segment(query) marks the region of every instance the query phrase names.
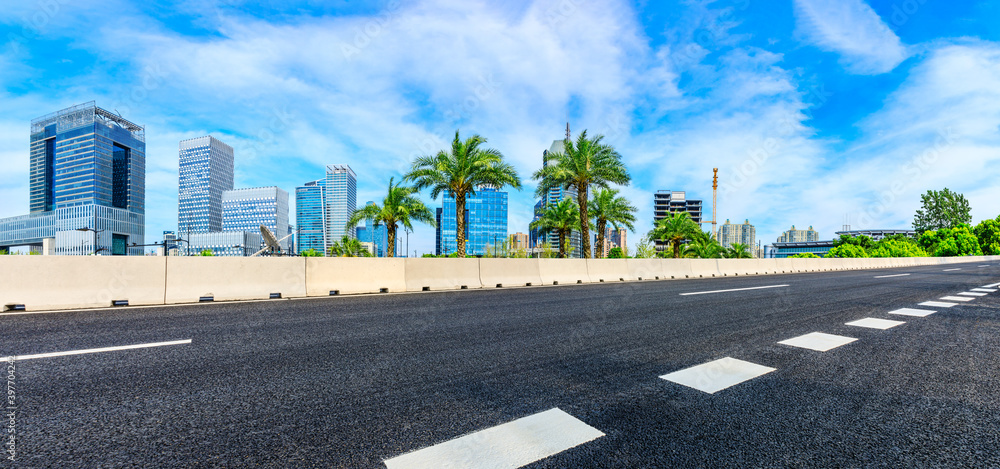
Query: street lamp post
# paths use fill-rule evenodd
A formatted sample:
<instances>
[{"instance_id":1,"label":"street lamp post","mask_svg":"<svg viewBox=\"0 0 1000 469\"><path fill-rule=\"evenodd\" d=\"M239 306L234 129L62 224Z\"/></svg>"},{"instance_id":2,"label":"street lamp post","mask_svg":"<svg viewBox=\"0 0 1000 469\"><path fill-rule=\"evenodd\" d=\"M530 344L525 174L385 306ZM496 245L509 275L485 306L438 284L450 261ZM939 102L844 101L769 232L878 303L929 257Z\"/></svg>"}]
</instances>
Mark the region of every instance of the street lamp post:
<instances>
[{"instance_id":1,"label":"street lamp post","mask_svg":"<svg viewBox=\"0 0 1000 469\"><path fill-rule=\"evenodd\" d=\"M97 256L96 255L99 250L97 246L97 234L103 232L107 230L98 230L92 229L88 227L83 228L79 228L75 231L83 232L87 232L89 231L94 233L94 250L93 255Z\"/></svg>"}]
</instances>

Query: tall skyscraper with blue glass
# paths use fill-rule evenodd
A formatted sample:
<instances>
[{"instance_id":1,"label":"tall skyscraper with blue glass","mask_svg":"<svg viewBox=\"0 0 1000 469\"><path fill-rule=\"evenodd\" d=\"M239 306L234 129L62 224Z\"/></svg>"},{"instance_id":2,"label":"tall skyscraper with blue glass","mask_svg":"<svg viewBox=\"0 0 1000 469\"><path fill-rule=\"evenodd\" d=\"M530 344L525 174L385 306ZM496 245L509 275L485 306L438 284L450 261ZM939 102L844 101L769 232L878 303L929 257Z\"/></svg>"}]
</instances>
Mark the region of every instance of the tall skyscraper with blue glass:
<instances>
[{"instance_id":1,"label":"tall skyscraper with blue glass","mask_svg":"<svg viewBox=\"0 0 1000 469\"><path fill-rule=\"evenodd\" d=\"M129 247L144 244L145 159L145 129L116 114L98 107L89 101L31 121L30 143L29 185L30 189L29 214L0 220L0 247L30 246L34 249L49 244L46 253L70 255L91 254L113 255L142 254L143 247Z\"/></svg>"},{"instance_id":2,"label":"tall skyscraper with blue glass","mask_svg":"<svg viewBox=\"0 0 1000 469\"><path fill-rule=\"evenodd\" d=\"M288 193L277 186L239 189L224 192L222 196L223 220L223 231L228 232L240 231L259 232L261 226L267 227L281 242L283 252L291 252L291 238L288 237L289 221Z\"/></svg>"},{"instance_id":3,"label":"tall skyscraper with blue glass","mask_svg":"<svg viewBox=\"0 0 1000 469\"><path fill-rule=\"evenodd\" d=\"M354 228L346 226L351 215L357 207L356 175L348 165L327 165L326 170L325 201L327 245L331 246L335 243L340 242L344 236L354 239L356 235Z\"/></svg>"},{"instance_id":4,"label":"tall skyscraper with blue glass","mask_svg":"<svg viewBox=\"0 0 1000 469\"><path fill-rule=\"evenodd\" d=\"M223 192L234 189L234 152L232 147L211 136L197 138L181 141L179 145L179 174L178 233L183 237L190 233L218 232L223 230L223 219L222 198Z\"/></svg>"},{"instance_id":5,"label":"tall skyscraper with blue glass","mask_svg":"<svg viewBox=\"0 0 1000 469\"><path fill-rule=\"evenodd\" d=\"M488 187L481 187L473 194L468 195L466 201L465 227L466 239L466 254L470 256L481 256L487 254L487 248L507 239L508 203L508 193ZM450 254L457 251L457 224L455 199L446 191L443 200L442 207L437 210L436 255Z\"/></svg>"},{"instance_id":6,"label":"tall skyscraper with blue glass","mask_svg":"<svg viewBox=\"0 0 1000 469\"><path fill-rule=\"evenodd\" d=\"M388 233L387 227L383 224L378 224L373 220L364 220L364 227L357 227L356 230L357 239L363 243L371 243L373 246L373 255L376 257L387 257ZM374 205L374 201L368 201L365 206Z\"/></svg>"},{"instance_id":7,"label":"tall skyscraper with blue glass","mask_svg":"<svg viewBox=\"0 0 1000 469\"><path fill-rule=\"evenodd\" d=\"M298 252L314 250L322 253L326 253L326 234L325 211L325 193L326 179L320 179L296 188L295 194L296 206L296 218L298 246Z\"/></svg>"}]
</instances>

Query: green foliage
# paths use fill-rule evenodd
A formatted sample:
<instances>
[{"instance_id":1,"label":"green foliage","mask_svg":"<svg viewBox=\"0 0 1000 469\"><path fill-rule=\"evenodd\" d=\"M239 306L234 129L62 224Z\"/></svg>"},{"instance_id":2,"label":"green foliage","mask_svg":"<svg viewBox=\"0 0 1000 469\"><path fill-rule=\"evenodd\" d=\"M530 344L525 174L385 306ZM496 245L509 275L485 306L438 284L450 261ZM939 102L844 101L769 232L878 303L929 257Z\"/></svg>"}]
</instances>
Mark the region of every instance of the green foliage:
<instances>
[{"instance_id":1,"label":"green foliage","mask_svg":"<svg viewBox=\"0 0 1000 469\"><path fill-rule=\"evenodd\" d=\"M733 243L721 253L724 258L735 258L739 259L746 258L753 258L749 246L739 243Z\"/></svg>"},{"instance_id":2,"label":"green foliage","mask_svg":"<svg viewBox=\"0 0 1000 469\"><path fill-rule=\"evenodd\" d=\"M636 244L634 257L640 259L653 258L657 256L655 246L647 235L640 239L640 241Z\"/></svg>"},{"instance_id":3,"label":"green foliage","mask_svg":"<svg viewBox=\"0 0 1000 469\"><path fill-rule=\"evenodd\" d=\"M329 248L330 254L333 257L371 257L373 256L371 252L363 246L359 240L350 238L345 235L341 240Z\"/></svg>"},{"instance_id":4,"label":"green foliage","mask_svg":"<svg viewBox=\"0 0 1000 469\"><path fill-rule=\"evenodd\" d=\"M913 239L905 236L896 236L883 239L876 243L868 252L869 257L876 258L903 257L927 257L928 253Z\"/></svg>"},{"instance_id":5,"label":"green foliage","mask_svg":"<svg viewBox=\"0 0 1000 469\"><path fill-rule=\"evenodd\" d=\"M996 219L987 219L978 224L973 230L978 240L980 246L984 255L1000 255L1000 216Z\"/></svg>"},{"instance_id":6,"label":"green foliage","mask_svg":"<svg viewBox=\"0 0 1000 469\"><path fill-rule=\"evenodd\" d=\"M551 204L545 208L539 219L533 221L529 226L532 229L547 230L554 230L558 233L559 241L559 257L568 257L570 251L569 242L572 232L580 229L580 214L576 202L569 198L561 200L558 204Z\"/></svg>"},{"instance_id":7,"label":"green foliage","mask_svg":"<svg viewBox=\"0 0 1000 469\"><path fill-rule=\"evenodd\" d=\"M623 226L634 230L633 224L636 220L635 213L638 209L629 203L627 199L618 196L618 191L614 189L600 189L594 194L594 198L589 201L589 214L595 221L597 234L596 245L596 253L603 253L606 241L605 234L609 222L616 230Z\"/></svg>"},{"instance_id":8,"label":"green foliage","mask_svg":"<svg viewBox=\"0 0 1000 469\"><path fill-rule=\"evenodd\" d=\"M844 244L848 244L861 247L866 250L870 249L875 246L875 242L871 237L864 235L853 237L849 235L843 234L839 238L834 240L834 247L838 247Z\"/></svg>"},{"instance_id":9,"label":"green foliage","mask_svg":"<svg viewBox=\"0 0 1000 469\"><path fill-rule=\"evenodd\" d=\"M0 255L9 255L9 251L6 249L0 249Z\"/></svg>"},{"instance_id":10,"label":"green foliage","mask_svg":"<svg viewBox=\"0 0 1000 469\"><path fill-rule=\"evenodd\" d=\"M870 257L867 252L863 247L853 244L842 244L833 248L826 254L825 258L865 258Z\"/></svg>"},{"instance_id":11,"label":"green foliage","mask_svg":"<svg viewBox=\"0 0 1000 469\"><path fill-rule=\"evenodd\" d=\"M450 152L440 151L434 156L421 156L413 162L411 170L403 179L409 181L414 181L416 189L431 188L431 196L434 200L443 192L449 193L456 200L457 244L458 257L465 257L466 251L465 226L465 205L467 196L475 194L475 190L482 186L489 186L500 190L508 185L520 191L521 181L514 166L504 161L504 156L496 149L480 147L488 140L478 135L474 135L462 142L457 130Z\"/></svg>"},{"instance_id":12,"label":"green foliage","mask_svg":"<svg viewBox=\"0 0 1000 469\"><path fill-rule=\"evenodd\" d=\"M303 257L323 257L323 253L312 248L309 249L304 251L302 251L300 255Z\"/></svg>"},{"instance_id":13,"label":"green foliage","mask_svg":"<svg viewBox=\"0 0 1000 469\"><path fill-rule=\"evenodd\" d=\"M213 251L209 249L203 249L199 254L199 256L209 257L213 257L215 256Z\"/></svg>"},{"instance_id":14,"label":"green foliage","mask_svg":"<svg viewBox=\"0 0 1000 469\"><path fill-rule=\"evenodd\" d=\"M533 179L540 181L536 191L537 196L544 197L552 188L576 188L579 219L589 222L581 226L581 246L584 258L589 258L591 254L589 226L590 215L588 211L588 192L590 187L609 189L611 184L627 185L631 179L619 153L611 146L602 143L604 137L599 135L589 140L586 129L579 136L575 142L567 138L564 142L564 152L545 153L543 168L534 173Z\"/></svg>"},{"instance_id":15,"label":"green foliage","mask_svg":"<svg viewBox=\"0 0 1000 469\"><path fill-rule=\"evenodd\" d=\"M619 247L615 247L609 250L608 258L615 259L621 259L626 257L624 251Z\"/></svg>"},{"instance_id":16,"label":"green foliage","mask_svg":"<svg viewBox=\"0 0 1000 469\"><path fill-rule=\"evenodd\" d=\"M684 246L683 253L683 257L688 258L699 258L704 259L717 258L721 258L725 249L715 240L704 236L700 236Z\"/></svg>"},{"instance_id":17,"label":"green foliage","mask_svg":"<svg viewBox=\"0 0 1000 469\"><path fill-rule=\"evenodd\" d=\"M983 253L977 238L968 225L961 225L954 228L944 228L924 232L918 239L919 244L934 256L941 257L948 257L978 255Z\"/></svg>"},{"instance_id":18,"label":"green foliage","mask_svg":"<svg viewBox=\"0 0 1000 469\"><path fill-rule=\"evenodd\" d=\"M811 253L800 253L790 256L787 257L790 258L798 259L802 258L821 258L815 254Z\"/></svg>"},{"instance_id":19,"label":"green foliage","mask_svg":"<svg viewBox=\"0 0 1000 469\"><path fill-rule=\"evenodd\" d=\"M962 194L953 192L946 188L939 192L931 190L921 196L922 208L917 210L913 223L913 227L920 236L926 231L939 230L943 228L955 228L961 225L971 223L971 211L969 203Z\"/></svg>"},{"instance_id":20,"label":"green foliage","mask_svg":"<svg viewBox=\"0 0 1000 469\"><path fill-rule=\"evenodd\" d=\"M695 239L705 236L697 223L693 221L687 212L679 212L670 214L659 221L649 235L650 239L657 239L665 241L671 245L673 252L673 258L681 258L681 245L686 241Z\"/></svg>"},{"instance_id":21,"label":"green foliage","mask_svg":"<svg viewBox=\"0 0 1000 469\"><path fill-rule=\"evenodd\" d=\"M426 223L433 227L436 223L434 213L421 201L413 195L418 191L415 187L410 187L399 184L394 184L394 178L390 178L387 194L382 204L371 204L354 211L345 226L349 229L354 227L362 220L372 220L378 225L384 225L387 229L387 257L394 257L396 236L397 230L401 224L408 231L413 231L412 221L417 221Z\"/></svg>"}]
</instances>

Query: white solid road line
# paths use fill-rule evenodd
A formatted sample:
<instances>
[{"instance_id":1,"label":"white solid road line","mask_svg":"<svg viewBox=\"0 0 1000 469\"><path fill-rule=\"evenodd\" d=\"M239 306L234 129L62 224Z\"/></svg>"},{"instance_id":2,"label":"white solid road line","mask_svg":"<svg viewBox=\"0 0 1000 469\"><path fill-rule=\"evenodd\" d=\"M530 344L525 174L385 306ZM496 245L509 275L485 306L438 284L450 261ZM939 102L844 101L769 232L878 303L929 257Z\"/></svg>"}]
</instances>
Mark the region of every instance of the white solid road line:
<instances>
[{"instance_id":1,"label":"white solid road line","mask_svg":"<svg viewBox=\"0 0 1000 469\"><path fill-rule=\"evenodd\" d=\"M846 325L884 330L904 324L904 321L898 321L873 318L866 318L846 323Z\"/></svg>"},{"instance_id":2,"label":"white solid road line","mask_svg":"<svg viewBox=\"0 0 1000 469\"><path fill-rule=\"evenodd\" d=\"M948 269L942 270L945 272L956 271L963 270L960 268L954 268L952 269Z\"/></svg>"},{"instance_id":3,"label":"white solid road line","mask_svg":"<svg viewBox=\"0 0 1000 469\"><path fill-rule=\"evenodd\" d=\"M890 311L888 314L909 316L916 317L925 317L935 313L936 311L931 310L908 308L897 309L899 310Z\"/></svg>"},{"instance_id":4,"label":"white solid road line","mask_svg":"<svg viewBox=\"0 0 1000 469\"><path fill-rule=\"evenodd\" d=\"M384 461L388 469L489 468L517 468L537 461L604 436L601 432L555 407L550 410L457 438L440 444L388 459Z\"/></svg>"},{"instance_id":5,"label":"white solid road line","mask_svg":"<svg viewBox=\"0 0 1000 469\"><path fill-rule=\"evenodd\" d=\"M808 334L778 342L780 344L809 349L823 352L848 344L858 339L819 332L814 332Z\"/></svg>"},{"instance_id":6,"label":"white solid road line","mask_svg":"<svg viewBox=\"0 0 1000 469\"><path fill-rule=\"evenodd\" d=\"M728 292L743 291L763 289L779 288L784 287L789 287L790 285L785 284L783 285L777 285L743 288L722 290L706 291L699 292L681 293L680 296L696 295Z\"/></svg>"},{"instance_id":7,"label":"white solid road line","mask_svg":"<svg viewBox=\"0 0 1000 469\"><path fill-rule=\"evenodd\" d=\"M660 378L707 393L712 394L743 382L774 371L773 368L728 357L723 358L664 375Z\"/></svg>"},{"instance_id":8,"label":"white solid road line","mask_svg":"<svg viewBox=\"0 0 1000 469\"><path fill-rule=\"evenodd\" d=\"M189 344L193 341L191 339L165 342L163 342L109 347L69 351L48 353L29 355L18 355L14 356L15 361L76 355L116 351L156 347L175 345ZM9 360L10 356L0 359L4 361Z\"/></svg>"},{"instance_id":9,"label":"white solid road line","mask_svg":"<svg viewBox=\"0 0 1000 469\"><path fill-rule=\"evenodd\" d=\"M889 278L907 276L912 275L909 273L904 273L906 274L902 274L886 275L873 277L876 278Z\"/></svg>"}]
</instances>

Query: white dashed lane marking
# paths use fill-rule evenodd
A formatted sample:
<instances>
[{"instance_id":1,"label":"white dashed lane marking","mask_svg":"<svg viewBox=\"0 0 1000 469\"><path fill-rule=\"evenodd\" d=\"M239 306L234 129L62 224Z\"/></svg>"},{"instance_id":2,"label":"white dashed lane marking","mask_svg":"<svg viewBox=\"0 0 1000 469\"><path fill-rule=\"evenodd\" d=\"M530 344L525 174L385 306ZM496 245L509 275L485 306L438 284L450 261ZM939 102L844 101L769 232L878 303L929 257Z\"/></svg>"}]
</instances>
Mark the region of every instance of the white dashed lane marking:
<instances>
[{"instance_id":1,"label":"white dashed lane marking","mask_svg":"<svg viewBox=\"0 0 1000 469\"><path fill-rule=\"evenodd\" d=\"M965 297L955 296L944 296L946 297L942 297L939 299L946 301L952 301L967 302L972 301L976 298Z\"/></svg>"},{"instance_id":2,"label":"white dashed lane marking","mask_svg":"<svg viewBox=\"0 0 1000 469\"><path fill-rule=\"evenodd\" d=\"M948 308L958 305L954 303L935 301L928 301L919 304L920 306L924 306L944 308Z\"/></svg>"},{"instance_id":3,"label":"white dashed lane marking","mask_svg":"<svg viewBox=\"0 0 1000 469\"><path fill-rule=\"evenodd\" d=\"M998 291L998 290L990 288L984 287L982 288L975 288L970 290L974 292L990 293L994 293Z\"/></svg>"},{"instance_id":4,"label":"white dashed lane marking","mask_svg":"<svg viewBox=\"0 0 1000 469\"><path fill-rule=\"evenodd\" d=\"M889 312L888 314L908 316L917 317L925 317L935 313L936 311L931 310L908 308L902 308Z\"/></svg>"},{"instance_id":5,"label":"white dashed lane marking","mask_svg":"<svg viewBox=\"0 0 1000 469\"><path fill-rule=\"evenodd\" d=\"M516 420L383 461L388 469L489 468L515 468L527 465L604 436L602 432L590 426L559 409L556 408Z\"/></svg>"},{"instance_id":6,"label":"white dashed lane marking","mask_svg":"<svg viewBox=\"0 0 1000 469\"><path fill-rule=\"evenodd\" d=\"M778 342L780 344L809 349L823 352L848 344L858 339L819 332L814 332L805 335Z\"/></svg>"},{"instance_id":7,"label":"white dashed lane marking","mask_svg":"<svg viewBox=\"0 0 1000 469\"><path fill-rule=\"evenodd\" d=\"M846 323L844 324L852 326L870 328L884 330L906 323L903 321L898 321L873 318L866 318L864 319L858 320Z\"/></svg>"},{"instance_id":8,"label":"white dashed lane marking","mask_svg":"<svg viewBox=\"0 0 1000 469\"><path fill-rule=\"evenodd\" d=\"M942 270L945 272L956 271L963 270L960 268L954 268L952 269L948 269Z\"/></svg>"},{"instance_id":9,"label":"white dashed lane marking","mask_svg":"<svg viewBox=\"0 0 1000 469\"><path fill-rule=\"evenodd\" d=\"M47 353L28 355L17 355L14 357L16 361L35 359L97 353L126 350L176 345L190 344L192 339L164 342L119 346L79 350ZM0 361L7 361L10 357L3 357Z\"/></svg>"},{"instance_id":10,"label":"white dashed lane marking","mask_svg":"<svg viewBox=\"0 0 1000 469\"><path fill-rule=\"evenodd\" d=\"M720 359L664 375L660 378L707 393L712 394L743 382L771 372L776 369L765 366L728 357Z\"/></svg>"},{"instance_id":11,"label":"white dashed lane marking","mask_svg":"<svg viewBox=\"0 0 1000 469\"><path fill-rule=\"evenodd\" d=\"M988 295L986 294L988 293L974 292L963 292L957 294L959 295L975 297L980 297Z\"/></svg>"},{"instance_id":12,"label":"white dashed lane marking","mask_svg":"<svg viewBox=\"0 0 1000 469\"><path fill-rule=\"evenodd\" d=\"M897 274L891 275L875 276L874 278L878 279L885 278L889 278L907 276L912 275L908 273L904 273L906 274Z\"/></svg>"}]
</instances>

